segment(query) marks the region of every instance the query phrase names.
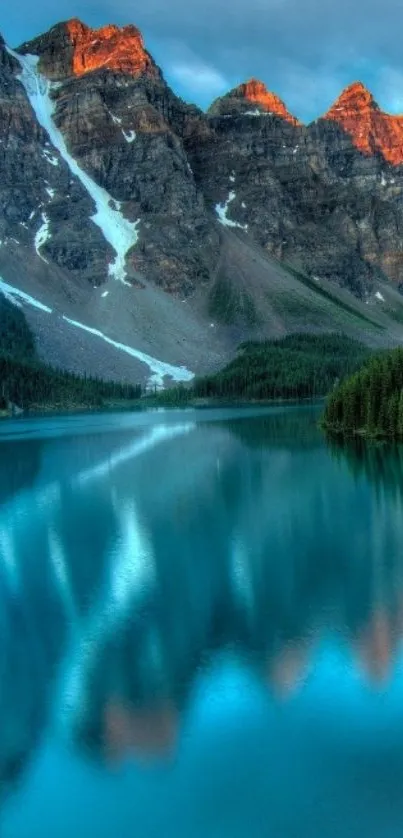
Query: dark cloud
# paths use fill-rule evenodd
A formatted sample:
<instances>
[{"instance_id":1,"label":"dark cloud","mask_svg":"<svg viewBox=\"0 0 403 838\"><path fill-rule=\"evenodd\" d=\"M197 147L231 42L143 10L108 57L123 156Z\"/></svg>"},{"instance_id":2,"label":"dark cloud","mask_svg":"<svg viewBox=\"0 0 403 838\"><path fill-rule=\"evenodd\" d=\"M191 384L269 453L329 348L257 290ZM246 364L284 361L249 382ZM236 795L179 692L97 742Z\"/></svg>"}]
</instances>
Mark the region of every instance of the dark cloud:
<instances>
[{"instance_id":1,"label":"dark cloud","mask_svg":"<svg viewBox=\"0 0 403 838\"><path fill-rule=\"evenodd\" d=\"M403 5L400 0L313 0L193 0L145 0L135 8L131 0L58 0L58 19L77 16L94 26L111 21L119 23L133 22L143 30L147 44L176 90L187 98L193 98L203 105L228 88L253 75L258 77L285 99L289 107L300 117L310 119L320 114L347 83L360 77L372 90L385 109L398 110L403 109L403 62L400 33L403 26ZM4 16L3 33L15 42L31 37L55 22L55 0L40 0L34 5L31 0L20 0L19 6Z\"/></svg>"}]
</instances>

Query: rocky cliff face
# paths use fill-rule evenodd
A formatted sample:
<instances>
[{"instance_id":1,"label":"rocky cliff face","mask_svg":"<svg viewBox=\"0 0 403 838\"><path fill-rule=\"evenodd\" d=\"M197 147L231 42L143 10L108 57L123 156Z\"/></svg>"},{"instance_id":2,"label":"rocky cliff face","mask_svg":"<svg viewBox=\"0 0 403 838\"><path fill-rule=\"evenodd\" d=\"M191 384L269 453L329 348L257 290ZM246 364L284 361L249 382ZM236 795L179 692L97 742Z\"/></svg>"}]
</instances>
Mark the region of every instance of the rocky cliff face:
<instances>
[{"instance_id":1,"label":"rocky cliff face","mask_svg":"<svg viewBox=\"0 0 403 838\"><path fill-rule=\"evenodd\" d=\"M173 94L166 84L160 71L144 48L142 38L137 28L108 26L95 31L74 20L54 27L49 33L22 47L21 53L39 55L38 69L53 81L51 94L54 102L53 120L64 137L69 151L79 166L120 204L123 215L131 221L140 220L137 246L126 255L128 277L138 285L140 275L144 274L166 290L187 295L200 283L206 282L218 259L219 236L205 208L203 195L197 187L184 150L181 137L186 121L194 119L197 109L187 106Z\"/></svg>"},{"instance_id":2,"label":"rocky cliff face","mask_svg":"<svg viewBox=\"0 0 403 838\"><path fill-rule=\"evenodd\" d=\"M122 216L132 223L138 221L137 233L124 255L127 280L140 288L144 276L170 292L187 296L211 279L219 263L219 222L242 230L271 254L314 276L333 280L364 296L379 275L403 283L401 188L400 165L403 161L403 118L382 113L369 92L357 82L345 90L326 116L308 127L301 125L280 99L255 78L247 81L213 103L207 115L177 98L168 87L161 72L146 49L140 32L135 26L106 26L96 31L75 19L54 26L52 30L20 48L20 55L37 55L39 73L49 80L54 122L75 162L119 205ZM45 213L38 194L23 203L40 209L39 220L48 226L49 236L43 226L41 255L100 284L106 277L114 256L110 241L103 241L92 223L89 196L60 160L59 171L48 176L32 172L31 191L55 193ZM12 82L5 95L26 109L26 119L34 119L16 79L18 65L2 48ZM37 124L33 132L23 128L23 134L38 135L39 148L47 143ZM62 171L68 178L68 188L59 182ZM81 231L86 229L84 246L80 248ZM78 193L72 209L72 189Z\"/></svg>"},{"instance_id":3,"label":"rocky cliff face","mask_svg":"<svg viewBox=\"0 0 403 838\"><path fill-rule=\"evenodd\" d=\"M373 300L379 281L403 286L403 118L383 113L363 85L350 85L324 117L304 127L277 96L253 78L214 102L206 114L175 96L148 51L136 26L105 26L96 31L75 19L59 24L13 53L0 40L0 274L8 264L14 282L22 249L44 289L76 286L71 298L83 300L93 327L103 326L104 309L88 293L100 287L102 300L111 294L118 305L107 321L116 341L136 323L136 338L145 352L157 345L160 358L168 345L171 360L185 363L181 346L189 322L198 332L197 347L208 345L215 359L248 335L282 334L296 318L282 320L269 297L278 280L277 260L314 285L346 289L367 303ZM229 328L214 342L217 310ZM159 340L158 328L168 310L161 332L169 341Z\"/></svg>"},{"instance_id":4,"label":"rocky cliff face","mask_svg":"<svg viewBox=\"0 0 403 838\"><path fill-rule=\"evenodd\" d=\"M192 166L209 205L217 208L222 222L241 227L271 254L318 278L334 280L363 297L379 277L384 276L400 283L403 279L402 245L403 219L400 201L403 185L400 155L403 151L399 138L403 117L391 117L381 112L372 98L362 86L352 85L325 117L306 127L300 124L287 110L282 102L268 93L261 83L253 82L241 86L213 103L207 116L210 132L189 138L186 143ZM252 98L257 104L257 109L251 109ZM220 210L220 206L225 208L225 218Z\"/></svg>"},{"instance_id":5,"label":"rocky cliff face","mask_svg":"<svg viewBox=\"0 0 403 838\"><path fill-rule=\"evenodd\" d=\"M403 116L393 116L382 112L372 95L361 82L356 82L346 88L338 99L325 115L324 119L334 121L350 136L354 146L365 154L372 155L379 153L387 162L395 166L403 164Z\"/></svg>"},{"instance_id":6,"label":"rocky cliff face","mask_svg":"<svg viewBox=\"0 0 403 838\"><path fill-rule=\"evenodd\" d=\"M265 113L277 116L294 125L298 125L298 120L289 112L284 103L276 94L269 92L266 86L260 80L252 79L235 88L225 96L218 99L210 106L209 113L213 116L233 116L242 114L249 115L258 116Z\"/></svg>"},{"instance_id":7,"label":"rocky cliff face","mask_svg":"<svg viewBox=\"0 0 403 838\"><path fill-rule=\"evenodd\" d=\"M89 219L94 207L87 193L70 171L55 148L51 146L48 136L38 122L18 78L21 69L16 58L9 54L3 41L0 45L0 167L1 176L0 197L0 238L3 248L24 245L32 249L32 257L67 268L73 276L96 283L103 280L111 252L99 230Z\"/></svg>"},{"instance_id":8,"label":"rocky cliff face","mask_svg":"<svg viewBox=\"0 0 403 838\"><path fill-rule=\"evenodd\" d=\"M40 56L40 71L55 82L70 76L80 76L92 71L104 68L113 71L136 76L144 74L152 78L161 78L161 73L146 50L141 33L135 26L127 26L120 28L114 25L107 25L95 31L76 18L64 23L58 24L49 31L30 42L23 45L19 50L23 53L33 52Z\"/></svg>"}]
</instances>

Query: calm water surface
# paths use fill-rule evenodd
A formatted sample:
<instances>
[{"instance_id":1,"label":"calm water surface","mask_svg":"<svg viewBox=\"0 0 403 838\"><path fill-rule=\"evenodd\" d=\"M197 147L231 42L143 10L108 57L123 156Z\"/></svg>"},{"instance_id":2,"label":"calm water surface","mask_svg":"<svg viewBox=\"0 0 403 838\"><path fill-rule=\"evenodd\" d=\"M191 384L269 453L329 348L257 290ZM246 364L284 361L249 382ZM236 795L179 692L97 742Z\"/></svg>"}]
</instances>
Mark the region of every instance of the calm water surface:
<instances>
[{"instance_id":1,"label":"calm water surface","mask_svg":"<svg viewBox=\"0 0 403 838\"><path fill-rule=\"evenodd\" d=\"M260 411L222 410L70 417L2 423L0 429L0 826L2 838L133 838L398 838L403 828L403 448L328 444L316 428L318 413L314 409L274 408Z\"/></svg>"}]
</instances>

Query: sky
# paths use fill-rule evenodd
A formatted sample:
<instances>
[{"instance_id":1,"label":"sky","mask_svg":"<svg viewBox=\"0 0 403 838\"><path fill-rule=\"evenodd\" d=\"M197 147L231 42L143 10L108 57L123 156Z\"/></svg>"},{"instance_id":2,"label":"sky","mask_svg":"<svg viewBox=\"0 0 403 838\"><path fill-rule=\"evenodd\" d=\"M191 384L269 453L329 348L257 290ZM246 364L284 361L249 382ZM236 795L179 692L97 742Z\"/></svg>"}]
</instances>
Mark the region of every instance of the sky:
<instances>
[{"instance_id":1,"label":"sky","mask_svg":"<svg viewBox=\"0 0 403 838\"><path fill-rule=\"evenodd\" d=\"M125 24L132 23L139 27L144 35L146 46L162 69L168 82L178 95L205 108L218 96L251 77L258 78L283 99L292 113L307 123L323 114L347 84L361 79L369 88L382 108L392 113L403 112L403 51L401 45L401 33L403 29L403 0L267 0L145 0L136 4L130 0L29 0L15 0L0 17L0 31L8 43L14 46L39 34L61 20L76 17L91 26L97 27L107 23Z\"/></svg>"}]
</instances>

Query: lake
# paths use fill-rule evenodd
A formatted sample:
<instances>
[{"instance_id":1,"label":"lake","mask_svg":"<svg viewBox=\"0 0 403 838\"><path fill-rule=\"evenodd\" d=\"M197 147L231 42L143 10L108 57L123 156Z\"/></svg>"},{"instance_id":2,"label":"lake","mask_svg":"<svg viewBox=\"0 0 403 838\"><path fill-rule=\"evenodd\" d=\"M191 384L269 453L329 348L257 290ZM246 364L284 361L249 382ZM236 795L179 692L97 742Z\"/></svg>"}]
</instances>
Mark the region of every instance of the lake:
<instances>
[{"instance_id":1,"label":"lake","mask_svg":"<svg viewBox=\"0 0 403 838\"><path fill-rule=\"evenodd\" d=\"M71 416L7 421L0 424L0 824L2 838L133 838L389 838L402 837L403 818L403 447L328 442L317 428L318 407L275 407L264 409L193 410Z\"/></svg>"}]
</instances>

